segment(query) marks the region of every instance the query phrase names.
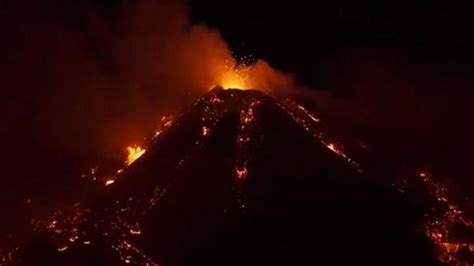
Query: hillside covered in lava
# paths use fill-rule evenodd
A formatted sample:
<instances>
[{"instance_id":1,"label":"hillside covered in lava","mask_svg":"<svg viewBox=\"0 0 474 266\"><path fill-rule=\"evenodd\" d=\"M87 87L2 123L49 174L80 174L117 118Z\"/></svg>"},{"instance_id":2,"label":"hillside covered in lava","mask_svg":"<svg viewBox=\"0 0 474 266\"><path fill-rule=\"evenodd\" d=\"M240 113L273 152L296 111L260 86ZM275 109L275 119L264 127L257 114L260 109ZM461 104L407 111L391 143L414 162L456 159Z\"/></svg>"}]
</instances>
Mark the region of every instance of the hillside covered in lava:
<instances>
[{"instance_id":1,"label":"hillside covered in lava","mask_svg":"<svg viewBox=\"0 0 474 266\"><path fill-rule=\"evenodd\" d=\"M449 198L446 189L427 172L410 172L402 179L388 175L382 168L383 160L374 158L353 145L331 137L320 118L292 100L275 98L256 90L223 89L217 86L179 116L164 120L149 146L128 162L128 168L117 170L116 175L98 178L91 172L94 182L87 199L55 212L50 219L33 221L33 231L31 240L8 253L2 260L7 265L296 265L302 264L387 265L428 265L472 263L473 224Z\"/></svg>"}]
</instances>

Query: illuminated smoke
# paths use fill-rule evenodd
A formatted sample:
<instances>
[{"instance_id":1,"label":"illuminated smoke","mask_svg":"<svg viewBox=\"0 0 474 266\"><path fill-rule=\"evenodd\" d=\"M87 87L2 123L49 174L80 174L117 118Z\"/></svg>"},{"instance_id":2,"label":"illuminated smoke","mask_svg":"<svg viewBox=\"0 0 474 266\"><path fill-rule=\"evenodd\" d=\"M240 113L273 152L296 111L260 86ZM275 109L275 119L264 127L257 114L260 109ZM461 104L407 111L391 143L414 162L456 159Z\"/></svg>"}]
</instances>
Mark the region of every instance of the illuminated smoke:
<instances>
[{"instance_id":1,"label":"illuminated smoke","mask_svg":"<svg viewBox=\"0 0 474 266\"><path fill-rule=\"evenodd\" d=\"M281 90L291 87L293 78L274 69L261 59L250 65L238 65L229 47L217 30L203 25L192 25L188 17L189 10L186 1L145 1L128 1L118 8L116 17L108 17L95 12L94 7L85 7L77 11L79 16L88 17L81 27L81 32L66 23L62 14L51 14L39 10L27 22L21 17L4 18L15 25L22 25L22 31L12 32L11 43L16 45L14 58L8 58L16 64L0 70L3 87L20 93L3 98L8 100L5 121L17 121L8 127L6 139L27 132L34 143L41 143L42 148L84 158L92 155L96 158L119 159L117 155L126 143L142 143L144 137L154 130L155 124L163 114L174 113L216 85L246 89L253 88L261 90ZM16 119L14 114L31 113L26 119ZM33 44L24 42L31 35L39 39ZM31 105L31 110L24 109L22 97ZM19 147L14 150L31 149L25 142L24 147Z\"/></svg>"}]
</instances>

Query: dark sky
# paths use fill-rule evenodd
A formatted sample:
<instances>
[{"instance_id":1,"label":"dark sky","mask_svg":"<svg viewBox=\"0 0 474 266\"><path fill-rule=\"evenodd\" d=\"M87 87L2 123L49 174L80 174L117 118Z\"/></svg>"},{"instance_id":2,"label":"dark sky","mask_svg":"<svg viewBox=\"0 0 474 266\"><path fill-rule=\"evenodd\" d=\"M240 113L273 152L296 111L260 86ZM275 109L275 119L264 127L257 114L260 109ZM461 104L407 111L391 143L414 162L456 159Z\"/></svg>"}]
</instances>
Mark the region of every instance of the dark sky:
<instances>
[{"instance_id":1,"label":"dark sky","mask_svg":"<svg viewBox=\"0 0 474 266\"><path fill-rule=\"evenodd\" d=\"M474 147L473 135L474 19L472 6L449 2L439 4L434 1L304 1L200 0L187 4L191 21L217 29L233 51L240 55L252 54L256 58L262 58L278 69L294 74L300 83L314 91L320 105L314 108L324 112L333 125L347 134L365 138L388 160L398 160L406 165L417 164L437 169L447 179L461 187L472 184L471 152ZM84 169L100 162L121 158L122 139L138 139L155 126L153 119L172 107L178 98L194 99L196 95L179 88L189 83L176 83L169 80L185 80L182 75L174 76L164 70L158 74L150 70L155 65L149 55L164 50L157 58L164 68L179 69L181 65L169 61L167 52L174 43L165 40L184 38L180 34L176 37L173 30L182 24L181 12L172 8L154 13L151 7L142 20L133 17L131 1L108 0L92 1L8 1L0 1L0 32L2 36L0 70L2 126L0 132L5 152L0 157L0 206L7 208L15 215L24 198L30 196L47 202L52 193L67 194L74 189L74 178ZM149 37L141 26L155 20L161 35Z\"/></svg>"},{"instance_id":2,"label":"dark sky","mask_svg":"<svg viewBox=\"0 0 474 266\"><path fill-rule=\"evenodd\" d=\"M384 53L402 56L416 64L443 64L453 72L471 72L474 53L471 48L474 43L472 28L472 7L459 4L438 4L431 1L286 1L257 1L243 0L219 1L193 1L193 19L218 28L226 39L237 51L241 50L265 58L278 68L297 73L301 80L321 87L330 86L327 74L338 75L333 71L342 66L334 66L329 70L321 69L321 65L334 63L338 57L352 51L379 50ZM351 86L351 84L343 84L340 89ZM339 79L348 79L344 76Z\"/></svg>"}]
</instances>

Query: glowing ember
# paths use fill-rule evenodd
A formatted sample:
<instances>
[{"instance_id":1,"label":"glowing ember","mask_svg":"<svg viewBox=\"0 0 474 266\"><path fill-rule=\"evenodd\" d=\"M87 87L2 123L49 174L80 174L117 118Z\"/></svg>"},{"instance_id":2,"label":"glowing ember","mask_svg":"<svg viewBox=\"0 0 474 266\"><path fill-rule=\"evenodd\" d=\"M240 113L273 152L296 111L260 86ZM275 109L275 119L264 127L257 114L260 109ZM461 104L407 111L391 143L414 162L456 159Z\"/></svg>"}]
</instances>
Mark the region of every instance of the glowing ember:
<instances>
[{"instance_id":1,"label":"glowing ember","mask_svg":"<svg viewBox=\"0 0 474 266\"><path fill-rule=\"evenodd\" d=\"M222 103L223 101L214 95L210 98L209 102L213 104L215 104Z\"/></svg>"},{"instance_id":2,"label":"glowing ember","mask_svg":"<svg viewBox=\"0 0 474 266\"><path fill-rule=\"evenodd\" d=\"M162 116L161 121L161 125L156 130L154 135L154 139L156 139L164 132L166 128L168 128L172 126L174 121L173 120L173 116Z\"/></svg>"},{"instance_id":3,"label":"glowing ember","mask_svg":"<svg viewBox=\"0 0 474 266\"><path fill-rule=\"evenodd\" d=\"M334 144L330 143L326 145L327 147L328 148L333 151L336 152L337 152L336 148L335 148Z\"/></svg>"},{"instance_id":4,"label":"glowing ember","mask_svg":"<svg viewBox=\"0 0 474 266\"><path fill-rule=\"evenodd\" d=\"M211 130L207 127L203 126L202 129L202 136L207 136L209 134L209 130Z\"/></svg>"},{"instance_id":5,"label":"glowing ember","mask_svg":"<svg viewBox=\"0 0 474 266\"><path fill-rule=\"evenodd\" d=\"M127 166L130 165L136 160L144 154L146 150L139 146L136 145L132 147L127 147L128 154L127 159L125 162Z\"/></svg>"},{"instance_id":6,"label":"glowing ember","mask_svg":"<svg viewBox=\"0 0 474 266\"><path fill-rule=\"evenodd\" d=\"M68 249L68 246L62 246L64 247L59 247L57 250L60 252L62 252Z\"/></svg>"},{"instance_id":7,"label":"glowing ember","mask_svg":"<svg viewBox=\"0 0 474 266\"><path fill-rule=\"evenodd\" d=\"M114 183L116 181L112 179L108 179L110 180L106 180L105 185L106 186L108 186Z\"/></svg>"},{"instance_id":8,"label":"glowing ember","mask_svg":"<svg viewBox=\"0 0 474 266\"><path fill-rule=\"evenodd\" d=\"M453 234L452 230L453 226L461 226L465 232L463 233L474 232L474 224L469 215L466 215L466 206L454 201L450 197L448 189L445 185L435 179L431 173L427 171L419 171L416 175L417 179L422 181L430 196L436 204L427 210L424 215L424 228L426 236L434 243L437 248L438 254L438 259L443 263L450 265L472 265L471 263L467 263L466 258L473 256L474 248L474 243L468 239L459 239ZM409 183L405 178L398 187L402 193Z\"/></svg>"},{"instance_id":9,"label":"glowing ember","mask_svg":"<svg viewBox=\"0 0 474 266\"><path fill-rule=\"evenodd\" d=\"M139 229L132 228L131 230L130 228L130 232L129 230L130 234L138 235L141 234L141 230L138 228Z\"/></svg>"},{"instance_id":10,"label":"glowing ember","mask_svg":"<svg viewBox=\"0 0 474 266\"><path fill-rule=\"evenodd\" d=\"M247 175L247 170L244 166L243 168L238 168L234 169L236 170L236 175L238 179L245 179Z\"/></svg>"},{"instance_id":11,"label":"glowing ember","mask_svg":"<svg viewBox=\"0 0 474 266\"><path fill-rule=\"evenodd\" d=\"M169 127L173 124L173 120L169 120L164 123L164 127Z\"/></svg>"}]
</instances>

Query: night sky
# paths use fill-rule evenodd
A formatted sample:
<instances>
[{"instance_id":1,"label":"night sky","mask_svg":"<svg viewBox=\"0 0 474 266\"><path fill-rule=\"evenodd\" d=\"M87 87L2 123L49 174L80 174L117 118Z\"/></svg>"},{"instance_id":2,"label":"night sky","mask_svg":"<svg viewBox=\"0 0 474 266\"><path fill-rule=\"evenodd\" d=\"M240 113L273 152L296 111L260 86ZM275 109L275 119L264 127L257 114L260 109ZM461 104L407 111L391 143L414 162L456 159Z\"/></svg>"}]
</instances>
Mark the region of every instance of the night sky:
<instances>
[{"instance_id":1,"label":"night sky","mask_svg":"<svg viewBox=\"0 0 474 266\"><path fill-rule=\"evenodd\" d=\"M328 92L334 101L347 100L350 107L338 108L333 103L329 113L344 120L342 124L351 124L346 130L353 132L360 126L365 135L371 135L373 143L392 154L397 153L401 158L416 157L417 163L444 169L446 175L464 175L463 181L473 179L469 169L470 152L474 146L472 139L472 114L474 55L474 20L472 16L473 5L457 3L435 3L431 1L319 1L315 2L295 1L196 1L193 5L192 20L217 27L236 52L248 53L268 61L276 68L296 74L300 83L307 85L314 90Z\"/></svg>"},{"instance_id":2,"label":"night sky","mask_svg":"<svg viewBox=\"0 0 474 266\"><path fill-rule=\"evenodd\" d=\"M248 55L267 61L274 68L295 75L298 84L314 92L321 105L303 98L327 119L327 123L341 132L364 140L383 158L397 162L402 167L426 167L435 171L462 195L471 194L473 182L472 168L474 97L474 19L472 6L450 3L439 4L429 1L264 1L239 0L219 1L203 0L179 4L155 15L152 8L140 23L134 24L129 21L136 17L128 13L132 4L128 1L82 1L75 3L60 1L0 1L0 32L2 36L0 70L2 126L0 132L4 152L0 156L0 206L16 217L26 217L24 206L25 198L39 202L38 213L57 205L57 199L73 195L82 170L101 163L122 160L125 145L143 140L152 130L161 115L191 103L202 92L181 88L195 83L174 83L181 75L173 76L166 72L153 73L149 54L172 46L175 26L166 25L182 15L181 9L189 10L184 19L169 24L202 24L218 31L237 57ZM139 46L144 36L129 34L154 19L158 22L160 35L150 39L150 45ZM163 67L180 68L183 64L176 64L164 54L157 59ZM192 61L193 68L199 68L199 63Z\"/></svg>"}]
</instances>

